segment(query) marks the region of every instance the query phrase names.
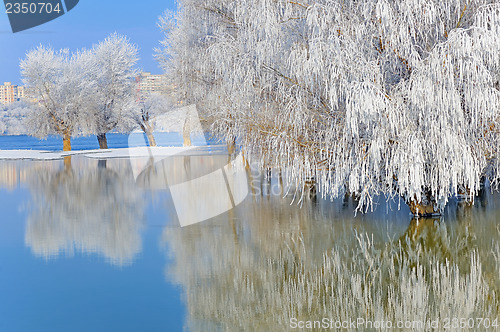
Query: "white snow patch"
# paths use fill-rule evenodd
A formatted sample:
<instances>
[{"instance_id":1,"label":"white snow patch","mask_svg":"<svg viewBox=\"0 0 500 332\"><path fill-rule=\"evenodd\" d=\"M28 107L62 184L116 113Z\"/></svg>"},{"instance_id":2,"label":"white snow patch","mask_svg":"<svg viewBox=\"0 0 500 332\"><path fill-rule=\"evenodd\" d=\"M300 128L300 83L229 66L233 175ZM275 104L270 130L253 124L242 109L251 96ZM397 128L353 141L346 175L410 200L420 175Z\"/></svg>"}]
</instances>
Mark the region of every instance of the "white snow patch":
<instances>
[{"instance_id":1,"label":"white snow patch","mask_svg":"<svg viewBox=\"0 0 500 332\"><path fill-rule=\"evenodd\" d=\"M122 148L99 150L67 151L69 152L55 151L25 150L0 150L0 160L56 160L61 159L67 156L71 156L80 155L89 158L96 159L119 158L130 158L159 157L166 157L180 154L185 155L212 153L222 153L226 146L216 145L214 146L167 147L144 147Z\"/></svg>"}]
</instances>

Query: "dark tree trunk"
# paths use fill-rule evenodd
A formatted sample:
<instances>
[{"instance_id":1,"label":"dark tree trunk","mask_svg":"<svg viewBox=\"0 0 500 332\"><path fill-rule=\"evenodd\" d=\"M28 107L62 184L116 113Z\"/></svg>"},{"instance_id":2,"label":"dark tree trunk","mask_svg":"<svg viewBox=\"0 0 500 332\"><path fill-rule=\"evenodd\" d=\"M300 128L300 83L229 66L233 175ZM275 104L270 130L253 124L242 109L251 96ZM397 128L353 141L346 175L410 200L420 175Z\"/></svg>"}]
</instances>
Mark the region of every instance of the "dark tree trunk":
<instances>
[{"instance_id":1,"label":"dark tree trunk","mask_svg":"<svg viewBox=\"0 0 500 332\"><path fill-rule=\"evenodd\" d=\"M434 198L430 192L426 192L422 194L422 201L417 201L415 197L408 202L407 203L412 214L417 217L422 216L426 217L431 216L440 215L442 211L440 211Z\"/></svg>"},{"instance_id":2,"label":"dark tree trunk","mask_svg":"<svg viewBox=\"0 0 500 332\"><path fill-rule=\"evenodd\" d=\"M104 134L98 134L97 137L99 144L99 148L102 149L108 149L106 133L102 133Z\"/></svg>"},{"instance_id":3,"label":"dark tree trunk","mask_svg":"<svg viewBox=\"0 0 500 332\"><path fill-rule=\"evenodd\" d=\"M314 201L316 201L317 197L317 183L314 177L307 178L304 184L304 189L303 189L307 195L307 197L313 200Z\"/></svg>"}]
</instances>

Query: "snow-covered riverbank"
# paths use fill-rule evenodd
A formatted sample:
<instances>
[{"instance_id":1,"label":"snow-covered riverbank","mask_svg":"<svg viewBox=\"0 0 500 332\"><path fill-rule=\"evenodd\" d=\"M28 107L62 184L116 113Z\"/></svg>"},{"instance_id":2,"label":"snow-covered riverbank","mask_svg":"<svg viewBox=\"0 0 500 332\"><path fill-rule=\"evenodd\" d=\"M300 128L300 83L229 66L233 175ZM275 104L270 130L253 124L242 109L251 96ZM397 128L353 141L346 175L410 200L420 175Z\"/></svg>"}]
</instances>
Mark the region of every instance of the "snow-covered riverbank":
<instances>
[{"instance_id":1,"label":"snow-covered riverbank","mask_svg":"<svg viewBox=\"0 0 500 332\"><path fill-rule=\"evenodd\" d=\"M60 151L28 150L0 150L0 160L57 160L69 156L83 156L88 158L97 159L122 158L141 158L154 156L155 157L166 157L176 155L189 155L212 154L217 154L226 153L226 147L223 145L211 145L207 146L175 147L142 147L120 148L101 150L85 150L64 152Z\"/></svg>"}]
</instances>

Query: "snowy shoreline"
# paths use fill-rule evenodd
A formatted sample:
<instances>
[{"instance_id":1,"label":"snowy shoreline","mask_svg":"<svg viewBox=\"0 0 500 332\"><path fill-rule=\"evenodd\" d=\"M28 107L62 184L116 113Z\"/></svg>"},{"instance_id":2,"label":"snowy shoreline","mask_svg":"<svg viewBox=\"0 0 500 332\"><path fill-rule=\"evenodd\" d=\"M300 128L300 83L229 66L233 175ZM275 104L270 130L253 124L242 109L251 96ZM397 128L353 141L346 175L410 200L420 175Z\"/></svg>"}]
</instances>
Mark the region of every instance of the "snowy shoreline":
<instances>
[{"instance_id":1,"label":"snowy shoreline","mask_svg":"<svg viewBox=\"0 0 500 332\"><path fill-rule=\"evenodd\" d=\"M174 156L182 156L206 154L220 154L227 153L225 145L209 145L207 146L175 147L143 147L121 148L115 148L102 150L98 149L94 150L66 151L26 150L0 150L0 160L58 160L70 156L82 156L87 158L96 159L125 158L163 157Z\"/></svg>"}]
</instances>

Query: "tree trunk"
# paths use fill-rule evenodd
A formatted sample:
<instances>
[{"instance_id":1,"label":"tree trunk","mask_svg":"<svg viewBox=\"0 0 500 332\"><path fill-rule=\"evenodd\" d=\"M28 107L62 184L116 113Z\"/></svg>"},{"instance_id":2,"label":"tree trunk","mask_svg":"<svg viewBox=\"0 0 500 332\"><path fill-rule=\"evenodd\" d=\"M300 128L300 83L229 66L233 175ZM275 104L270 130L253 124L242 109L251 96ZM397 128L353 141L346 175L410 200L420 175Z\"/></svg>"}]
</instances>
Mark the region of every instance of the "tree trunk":
<instances>
[{"instance_id":1,"label":"tree trunk","mask_svg":"<svg viewBox=\"0 0 500 332\"><path fill-rule=\"evenodd\" d=\"M69 132L65 132L63 135L63 151L71 151L71 134Z\"/></svg>"},{"instance_id":2,"label":"tree trunk","mask_svg":"<svg viewBox=\"0 0 500 332\"><path fill-rule=\"evenodd\" d=\"M480 182L480 189L478 195L479 203L480 203L482 207L486 207L488 203L487 196L486 181L486 177L482 176Z\"/></svg>"},{"instance_id":3,"label":"tree trunk","mask_svg":"<svg viewBox=\"0 0 500 332\"><path fill-rule=\"evenodd\" d=\"M184 141L183 145L186 146L190 146L192 145L190 136L189 132L184 131L183 136Z\"/></svg>"},{"instance_id":4,"label":"tree trunk","mask_svg":"<svg viewBox=\"0 0 500 332\"><path fill-rule=\"evenodd\" d=\"M140 123L140 126L142 130L146 135L148 139L149 145L150 147L154 147L157 146L156 141L153 134L154 126L149 123L151 122L144 120L144 123Z\"/></svg>"},{"instance_id":5,"label":"tree trunk","mask_svg":"<svg viewBox=\"0 0 500 332\"><path fill-rule=\"evenodd\" d=\"M189 117L188 115L187 117L184 124L183 131L184 146L190 146L192 145L190 136L190 132Z\"/></svg>"},{"instance_id":6,"label":"tree trunk","mask_svg":"<svg viewBox=\"0 0 500 332\"><path fill-rule=\"evenodd\" d=\"M304 190L307 195L308 198L313 199L313 201L316 201L317 197L317 185L316 181L314 177L311 177L305 180L303 191Z\"/></svg>"},{"instance_id":7,"label":"tree trunk","mask_svg":"<svg viewBox=\"0 0 500 332\"><path fill-rule=\"evenodd\" d=\"M407 202L408 205L412 214L416 216L427 216L440 215L441 213L434 199L430 193L424 193L423 196L422 201L417 201L415 198L410 200L410 202Z\"/></svg>"},{"instance_id":8,"label":"tree trunk","mask_svg":"<svg viewBox=\"0 0 500 332\"><path fill-rule=\"evenodd\" d=\"M147 132L146 134L149 142L149 146L151 147L155 147L157 146L154 136L152 132Z\"/></svg>"},{"instance_id":9,"label":"tree trunk","mask_svg":"<svg viewBox=\"0 0 500 332\"><path fill-rule=\"evenodd\" d=\"M97 137L99 144L99 148L102 149L108 149L106 133L102 133L104 134L98 134Z\"/></svg>"},{"instance_id":10,"label":"tree trunk","mask_svg":"<svg viewBox=\"0 0 500 332\"><path fill-rule=\"evenodd\" d=\"M245 168L245 169L249 183L251 194L254 200L255 200L255 197L259 194L256 194L255 185L256 187L255 181L252 172L250 165L248 161L248 160L243 157L244 158Z\"/></svg>"},{"instance_id":11,"label":"tree trunk","mask_svg":"<svg viewBox=\"0 0 500 332\"><path fill-rule=\"evenodd\" d=\"M278 175L278 180L280 191L280 195L283 199L284 191L285 193L284 188L283 179L282 175L282 171L280 169Z\"/></svg>"},{"instance_id":12,"label":"tree trunk","mask_svg":"<svg viewBox=\"0 0 500 332\"><path fill-rule=\"evenodd\" d=\"M227 143L228 154L231 156L235 153L236 149L236 139L234 136L234 138L229 140Z\"/></svg>"}]
</instances>

